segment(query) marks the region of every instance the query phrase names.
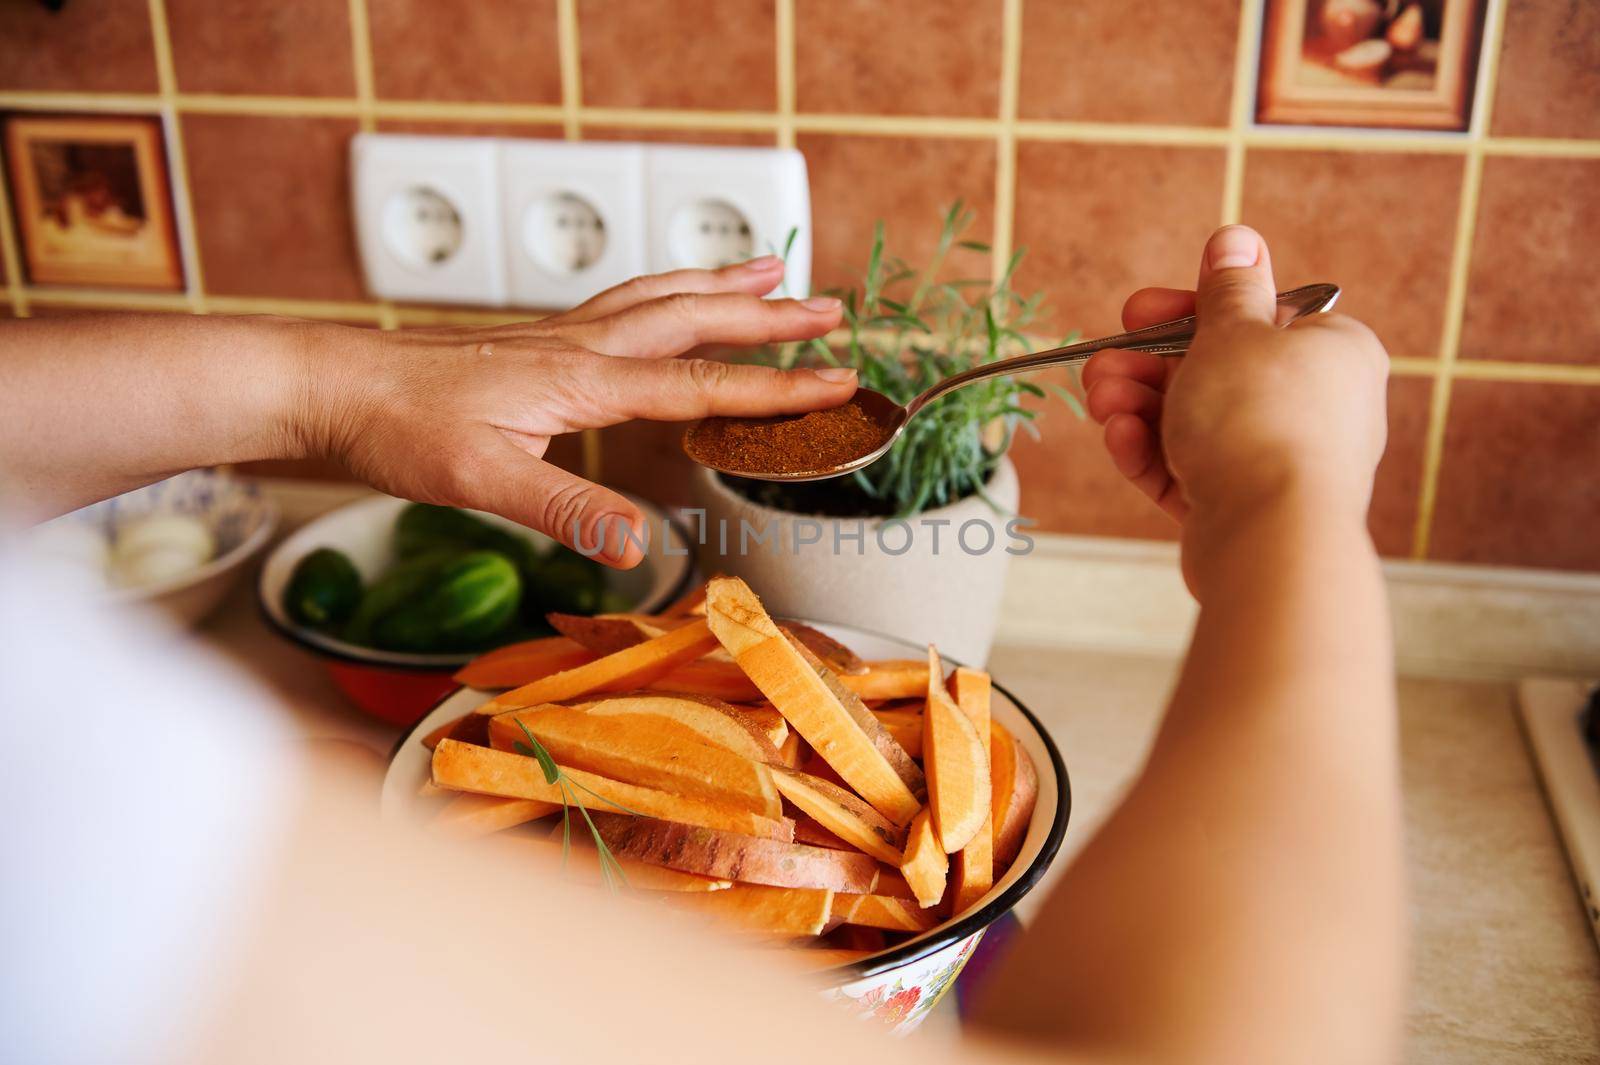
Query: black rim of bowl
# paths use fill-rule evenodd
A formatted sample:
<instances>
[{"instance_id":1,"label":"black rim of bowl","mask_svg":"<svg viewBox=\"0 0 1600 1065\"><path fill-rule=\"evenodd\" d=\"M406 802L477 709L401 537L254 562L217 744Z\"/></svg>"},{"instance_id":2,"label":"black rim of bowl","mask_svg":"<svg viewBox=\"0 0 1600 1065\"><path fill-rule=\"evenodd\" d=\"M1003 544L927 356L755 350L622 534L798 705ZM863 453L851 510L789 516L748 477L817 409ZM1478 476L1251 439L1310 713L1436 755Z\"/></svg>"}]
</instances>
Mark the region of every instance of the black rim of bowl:
<instances>
[{"instance_id":1,"label":"black rim of bowl","mask_svg":"<svg viewBox=\"0 0 1600 1065\"><path fill-rule=\"evenodd\" d=\"M1012 909L1038 884L1060 850L1071 811L1071 788L1068 773L1058 748L1040 720L1012 691L991 679L992 687L1002 693L1033 727L1049 757L1058 785L1057 809L1039 852L1017 880L985 905L923 939L915 939L862 960L819 971L832 974L848 974L852 980L871 977L923 959L986 928ZM438 699L411 728L406 729L391 749L388 760L391 764L434 711L467 687L462 684ZM925 652L925 646L889 634L840 623L802 621L821 626L832 624ZM941 655L945 662L964 668L966 663Z\"/></svg>"},{"instance_id":2,"label":"black rim of bowl","mask_svg":"<svg viewBox=\"0 0 1600 1065\"><path fill-rule=\"evenodd\" d=\"M452 662L428 665L387 662L340 648L330 647L312 639L297 625L280 621L268 608L266 591L262 584L264 568L256 576L256 608L268 627L299 646L325 658L386 671L425 674L452 673L487 651L465 652ZM648 598L630 607L630 611L648 614L676 600L693 582L695 568L692 552L684 556L688 561L677 581L659 596ZM694 543L683 523L663 508L657 507L663 519L690 546ZM373 648L373 654L391 654L397 652L386 652ZM437 704L423 715L431 714Z\"/></svg>"}]
</instances>

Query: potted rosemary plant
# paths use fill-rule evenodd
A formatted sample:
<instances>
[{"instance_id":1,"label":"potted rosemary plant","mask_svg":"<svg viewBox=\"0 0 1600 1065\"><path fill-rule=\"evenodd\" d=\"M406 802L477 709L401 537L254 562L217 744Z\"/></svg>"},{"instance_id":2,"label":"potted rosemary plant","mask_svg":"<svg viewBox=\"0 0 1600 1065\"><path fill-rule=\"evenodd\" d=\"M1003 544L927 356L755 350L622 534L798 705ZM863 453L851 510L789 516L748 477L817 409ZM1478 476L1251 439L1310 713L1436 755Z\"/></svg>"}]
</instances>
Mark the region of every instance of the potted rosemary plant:
<instances>
[{"instance_id":1,"label":"potted rosemary plant","mask_svg":"<svg viewBox=\"0 0 1600 1065\"><path fill-rule=\"evenodd\" d=\"M697 505L703 508L701 565L707 570L745 577L784 615L842 622L931 642L956 659L976 664L985 661L995 632L1008 559L1033 547L1017 511L1019 492L1016 470L1006 455L1014 433L1036 414L1021 402L1052 387L1076 412L1083 412L1078 397L1063 389L1007 375L951 392L918 415L883 458L848 477L816 482L751 482L697 468ZM952 248L988 251L986 246L960 238L973 216L958 203L945 214L936 250L927 265L917 270L886 251L883 226L878 224L861 284L843 293L846 337L831 344L817 341L765 349L755 357L783 367L809 363L855 366L861 384L902 403L951 374L1031 350L1024 331L1037 314L1042 296L1023 296L1011 288L1020 250L998 279L942 279L943 267Z\"/></svg>"}]
</instances>

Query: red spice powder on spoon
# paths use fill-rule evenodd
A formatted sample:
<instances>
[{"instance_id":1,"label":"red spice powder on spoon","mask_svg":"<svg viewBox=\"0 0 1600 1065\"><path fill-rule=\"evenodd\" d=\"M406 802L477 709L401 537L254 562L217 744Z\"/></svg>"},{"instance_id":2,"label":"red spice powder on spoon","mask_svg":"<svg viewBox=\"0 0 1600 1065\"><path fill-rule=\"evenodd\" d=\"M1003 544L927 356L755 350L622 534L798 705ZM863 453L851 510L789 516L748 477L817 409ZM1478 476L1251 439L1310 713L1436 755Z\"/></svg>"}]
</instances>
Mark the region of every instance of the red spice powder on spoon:
<instances>
[{"instance_id":1,"label":"red spice powder on spoon","mask_svg":"<svg viewBox=\"0 0 1600 1065\"><path fill-rule=\"evenodd\" d=\"M715 469L753 477L789 475L830 470L877 450L888 437L888 430L865 411L856 396L842 406L804 414L763 418L709 418L693 425L684 437L684 451L695 461Z\"/></svg>"}]
</instances>

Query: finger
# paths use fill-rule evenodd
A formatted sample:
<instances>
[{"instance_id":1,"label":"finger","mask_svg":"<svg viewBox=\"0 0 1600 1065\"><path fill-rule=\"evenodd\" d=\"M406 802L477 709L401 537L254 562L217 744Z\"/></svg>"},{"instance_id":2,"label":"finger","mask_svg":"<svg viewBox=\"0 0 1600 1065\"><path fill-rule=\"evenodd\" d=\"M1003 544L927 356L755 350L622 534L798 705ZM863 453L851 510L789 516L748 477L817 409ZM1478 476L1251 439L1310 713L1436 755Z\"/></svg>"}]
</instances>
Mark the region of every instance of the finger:
<instances>
[{"instance_id":1,"label":"finger","mask_svg":"<svg viewBox=\"0 0 1600 1065\"><path fill-rule=\"evenodd\" d=\"M458 504L495 513L540 532L588 556L618 568L631 568L643 558L641 544L649 534L644 516L626 497L536 458L519 446L510 435L502 432L488 438L483 448L472 456L471 469L463 473L463 497Z\"/></svg>"},{"instance_id":2,"label":"finger","mask_svg":"<svg viewBox=\"0 0 1600 1065\"><path fill-rule=\"evenodd\" d=\"M584 390L600 408L591 412L594 423L604 425L634 417L677 422L715 415L752 417L812 411L841 405L853 395L857 386L855 370L844 368L785 370L764 366L730 364L700 359L644 360L600 357L595 360Z\"/></svg>"},{"instance_id":3,"label":"finger","mask_svg":"<svg viewBox=\"0 0 1600 1065\"><path fill-rule=\"evenodd\" d=\"M1230 225L1217 230L1207 243L1199 273L1197 304L1201 327L1248 322L1276 325L1276 296L1269 254L1264 241L1254 230L1242 225Z\"/></svg>"},{"instance_id":4,"label":"finger","mask_svg":"<svg viewBox=\"0 0 1600 1065\"><path fill-rule=\"evenodd\" d=\"M546 321L555 324L567 324L594 320L673 293L742 293L762 295L772 291L783 279L785 263L776 254L766 256L716 269L684 269L657 274L640 276L601 292L573 309Z\"/></svg>"},{"instance_id":5,"label":"finger","mask_svg":"<svg viewBox=\"0 0 1600 1065\"><path fill-rule=\"evenodd\" d=\"M1181 521L1187 512L1187 506L1162 456L1157 435L1150 424L1133 415L1122 414L1113 417L1105 424L1105 441L1108 452L1119 472L1173 518Z\"/></svg>"},{"instance_id":6,"label":"finger","mask_svg":"<svg viewBox=\"0 0 1600 1065\"><path fill-rule=\"evenodd\" d=\"M1169 372L1168 359L1157 354L1121 349L1106 349L1096 353L1085 363L1081 378L1082 386L1088 390L1101 380L1114 377L1127 378L1155 388L1164 388Z\"/></svg>"},{"instance_id":7,"label":"finger","mask_svg":"<svg viewBox=\"0 0 1600 1065\"><path fill-rule=\"evenodd\" d=\"M819 337L838 325L842 315L841 301L828 296L802 300L769 300L750 294L721 293L701 294L679 293L646 302L619 313L563 331L563 336L599 353L632 358L660 358L678 355L703 344L757 345Z\"/></svg>"},{"instance_id":8,"label":"finger","mask_svg":"<svg viewBox=\"0 0 1600 1065\"><path fill-rule=\"evenodd\" d=\"M1122 321L1125 329L1132 330L1193 315L1195 311L1195 294L1193 290L1153 287L1138 290L1129 297L1122 310Z\"/></svg>"},{"instance_id":9,"label":"finger","mask_svg":"<svg viewBox=\"0 0 1600 1065\"><path fill-rule=\"evenodd\" d=\"M1087 392L1087 409L1092 419L1103 426L1112 417L1121 414L1131 414L1153 426L1158 425L1164 396L1162 392L1146 384L1123 377L1107 377L1096 382Z\"/></svg>"}]
</instances>

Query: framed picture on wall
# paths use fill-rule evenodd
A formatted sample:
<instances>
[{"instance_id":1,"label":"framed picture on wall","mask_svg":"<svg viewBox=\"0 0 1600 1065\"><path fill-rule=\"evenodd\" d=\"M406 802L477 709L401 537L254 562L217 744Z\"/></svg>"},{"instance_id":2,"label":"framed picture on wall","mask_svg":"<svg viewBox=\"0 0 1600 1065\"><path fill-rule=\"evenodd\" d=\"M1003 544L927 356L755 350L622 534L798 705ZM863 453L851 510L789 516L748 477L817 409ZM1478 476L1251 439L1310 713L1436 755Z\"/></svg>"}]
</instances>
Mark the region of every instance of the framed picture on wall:
<instances>
[{"instance_id":1,"label":"framed picture on wall","mask_svg":"<svg viewBox=\"0 0 1600 1065\"><path fill-rule=\"evenodd\" d=\"M12 114L4 117L7 176L26 275L30 283L174 290L184 285L159 117L151 116Z\"/></svg>"},{"instance_id":2,"label":"framed picture on wall","mask_svg":"<svg viewBox=\"0 0 1600 1065\"><path fill-rule=\"evenodd\" d=\"M1266 0L1258 82L1256 119L1259 124L1327 125L1406 129L1467 130L1482 39L1485 0Z\"/></svg>"}]
</instances>

